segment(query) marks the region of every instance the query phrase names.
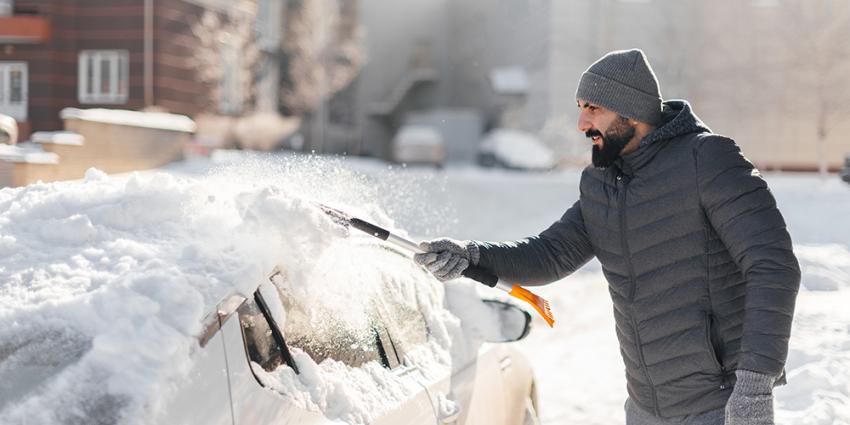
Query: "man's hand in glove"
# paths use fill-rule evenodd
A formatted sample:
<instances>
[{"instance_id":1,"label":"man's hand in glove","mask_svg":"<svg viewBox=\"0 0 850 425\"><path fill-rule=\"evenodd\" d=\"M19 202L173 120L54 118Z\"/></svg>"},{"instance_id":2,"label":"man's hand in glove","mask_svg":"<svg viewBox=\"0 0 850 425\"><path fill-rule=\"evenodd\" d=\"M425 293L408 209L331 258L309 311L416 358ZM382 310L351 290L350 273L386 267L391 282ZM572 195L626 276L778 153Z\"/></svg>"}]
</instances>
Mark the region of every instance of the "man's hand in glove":
<instances>
[{"instance_id":1,"label":"man's hand in glove","mask_svg":"<svg viewBox=\"0 0 850 425\"><path fill-rule=\"evenodd\" d=\"M445 238L422 242L419 246L423 253L414 254L414 261L426 267L435 277L441 281L451 280L460 277L462 273L470 264L477 265L479 257L478 247L474 243L467 241L461 241Z\"/></svg>"},{"instance_id":2,"label":"man's hand in glove","mask_svg":"<svg viewBox=\"0 0 850 425\"><path fill-rule=\"evenodd\" d=\"M775 377L748 370L736 370L737 381L725 409L725 425L774 425L773 397L772 392Z\"/></svg>"}]
</instances>

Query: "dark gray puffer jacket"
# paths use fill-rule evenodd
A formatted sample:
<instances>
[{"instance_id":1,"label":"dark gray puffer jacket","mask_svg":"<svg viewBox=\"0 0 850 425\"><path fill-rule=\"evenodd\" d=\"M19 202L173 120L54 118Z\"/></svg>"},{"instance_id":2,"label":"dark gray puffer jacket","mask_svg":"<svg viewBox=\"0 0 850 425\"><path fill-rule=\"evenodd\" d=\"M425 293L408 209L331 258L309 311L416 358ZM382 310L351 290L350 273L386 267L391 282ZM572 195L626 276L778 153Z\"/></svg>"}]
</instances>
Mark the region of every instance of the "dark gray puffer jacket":
<instances>
[{"instance_id":1,"label":"dark gray puffer jacket","mask_svg":"<svg viewBox=\"0 0 850 425\"><path fill-rule=\"evenodd\" d=\"M619 159L617 165L603 170L589 167L582 172L579 200L555 224L535 237L504 243L475 242L481 251L479 265L496 273L502 280L527 285L540 285L566 277L596 256L603 267L613 302L617 336L626 369L628 392L635 403L658 416L667 417L703 412L725 406L738 368L780 377L783 373L800 273L786 225L764 180L732 140L712 133L691 111L687 101L669 101L665 103L665 123L645 137L636 151Z\"/></svg>"}]
</instances>

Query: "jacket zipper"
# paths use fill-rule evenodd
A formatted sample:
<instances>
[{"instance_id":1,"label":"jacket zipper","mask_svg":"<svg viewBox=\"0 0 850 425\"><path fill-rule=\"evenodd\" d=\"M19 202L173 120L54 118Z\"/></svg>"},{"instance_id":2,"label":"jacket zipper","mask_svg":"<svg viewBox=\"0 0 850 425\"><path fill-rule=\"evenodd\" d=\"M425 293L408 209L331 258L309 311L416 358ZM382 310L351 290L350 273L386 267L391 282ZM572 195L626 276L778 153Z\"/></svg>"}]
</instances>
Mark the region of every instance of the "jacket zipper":
<instances>
[{"instance_id":1,"label":"jacket zipper","mask_svg":"<svg viewBox=\"0 0 850 425\"><path fill-rule=\"evenodd\" d=\"M632 317L631 317L635 335L635 344L640 363L641 368L649 384L653 403L653 409L656 416L661 416L659 407L658 406L656 390L648 371L641 344L637 321L634 316L633 305L636 289L635 273L631 259L626 234L627 224L625 211L626 203L626 193L629 182L629 178L620 173L617 177L617 183L622 182L622 187L618 196L620 203L619 209L621 230L621 240L624 259L626 260L629 276L630 289L629 302Z\"/></svg>"}]
</instances>

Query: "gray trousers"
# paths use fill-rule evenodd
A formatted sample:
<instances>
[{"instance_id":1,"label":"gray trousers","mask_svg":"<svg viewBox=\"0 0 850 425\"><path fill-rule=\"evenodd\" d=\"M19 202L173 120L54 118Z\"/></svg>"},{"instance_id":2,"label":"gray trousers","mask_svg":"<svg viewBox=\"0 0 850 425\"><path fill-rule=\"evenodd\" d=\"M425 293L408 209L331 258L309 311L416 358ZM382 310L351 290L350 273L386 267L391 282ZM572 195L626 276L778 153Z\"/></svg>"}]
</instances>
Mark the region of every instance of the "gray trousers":
<instances>
[{"instance_id":1,"label":"gray trousers","mask_svg":"<svg viewBox=\"0 0 850 425\"><path fill-rule=\"evenodd\" d=\"M625 408L626 418L626 425L724 425L725 419L725 409L722 408L694 415L688 415L669 418L663 418L657 417L639 407L630 398L626 400Z\"/></svg>"}]
</instances>

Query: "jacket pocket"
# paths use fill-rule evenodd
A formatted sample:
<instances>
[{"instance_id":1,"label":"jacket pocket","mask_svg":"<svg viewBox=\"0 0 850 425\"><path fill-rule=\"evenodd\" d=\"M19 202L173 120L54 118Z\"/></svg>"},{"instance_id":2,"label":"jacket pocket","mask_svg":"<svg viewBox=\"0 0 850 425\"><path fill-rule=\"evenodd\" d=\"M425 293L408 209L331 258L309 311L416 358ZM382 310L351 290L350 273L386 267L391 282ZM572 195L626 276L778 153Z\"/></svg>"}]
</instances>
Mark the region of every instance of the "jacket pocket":
<instances>
[{"instance_id":1,"label":"jacket pocket","mask_svg":"<svg viewBox=\"0 0 850 425\"><path fill-rule=\"evenodd\" d=\"M720 361L716 348L712 340L713 324L714 320L712 314L706 313L704 318L705 336L705 341L706 347L708 351L712 361L717 369L722 373L720 374L725 374L725 369Z\"/></svg>"}]
</instances>

